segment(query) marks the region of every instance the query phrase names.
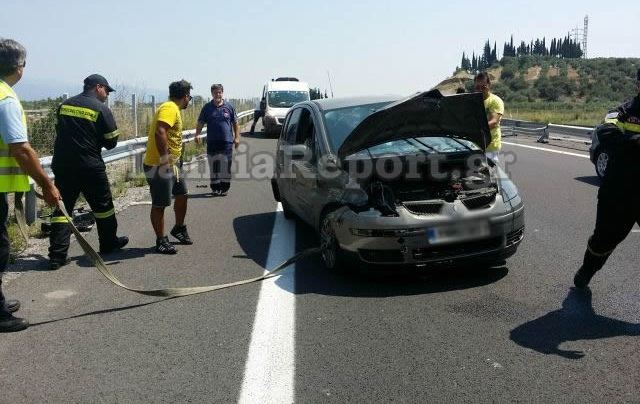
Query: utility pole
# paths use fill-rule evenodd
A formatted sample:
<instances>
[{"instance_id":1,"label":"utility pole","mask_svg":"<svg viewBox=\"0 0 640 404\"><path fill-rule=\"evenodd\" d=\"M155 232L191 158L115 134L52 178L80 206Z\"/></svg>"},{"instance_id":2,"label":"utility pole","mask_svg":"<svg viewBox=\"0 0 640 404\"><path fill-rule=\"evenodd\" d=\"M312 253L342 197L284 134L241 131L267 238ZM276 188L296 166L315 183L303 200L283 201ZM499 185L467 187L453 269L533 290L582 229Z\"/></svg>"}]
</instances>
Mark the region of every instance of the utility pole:
<instances>
[{"instance_id":1,"label":"utility pole","mask_svg":"<svg viewBox=\"0 0 640 404\"><path fill-rule=\"evenodd\" d=\"M587 56L587 44L588 24L588 15L585 15L584 20L583 39L582 45L583 49L583 55L586 60Z\"/></svg>"},{"instance_id":2,"label":"utility pole","mask_svg":"<svg viewBox=\"0 0 640 404\"><path fill-rule=\"evenodd\" d=\"M571 30L570 36L575 42L580 44L583 53L582 57L586 59L587 57L587 45L588 23L588 15L585 15L583 28L581 30L578 26Z\"/></svg>"},{"instance_id":3,"label":"utility pole","mask_svg":"<svg viewBox=\"0 0 640 404\"><path fill-rule=\"evenodd\" d=\"M331 98L334 98L334 95L332 85L331 78L328 70L327 69L327 74L329 82L330 89L331 93Z\"/></svg>"}]
</instances>

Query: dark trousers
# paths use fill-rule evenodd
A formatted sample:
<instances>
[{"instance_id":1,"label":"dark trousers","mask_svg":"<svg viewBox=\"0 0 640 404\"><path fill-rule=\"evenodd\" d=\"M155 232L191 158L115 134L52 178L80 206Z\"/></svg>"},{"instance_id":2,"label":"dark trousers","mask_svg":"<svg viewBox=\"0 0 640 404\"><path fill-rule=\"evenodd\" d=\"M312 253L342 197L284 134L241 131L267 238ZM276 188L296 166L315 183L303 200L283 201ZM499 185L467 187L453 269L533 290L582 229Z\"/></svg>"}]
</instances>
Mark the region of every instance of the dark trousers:
<instances>
[{"instance_id":1,"label":"dark trousers","mask_svg":"<svg viewBox=\"0 0 640 404\"><path fill-rule=\"evenodd\" d=\"M208 153L208 158L210 170L210 186L213 192L214 191L228 192L231 184L231 171L233 148L233 143L221 145L214 148L209 148Z\"/></svg>"},{"instance_id":2,"label":"dark trousers","mask_svg":"<svg viewBox=\"0 0 640 404\"><path fill-rule=\"evenodd\" d=\"M254 116L253 121L251 128L250 133L254 133L255 128L256 124L261 117L263 116L263 112L259 110L255 110L254 112Z\"/></svg>"},{"instance_id":3,"label":"dark trousers","mask_svg":"<svg viewBox=\"0 0 640 404\"><path fill-rule=\"evenodd\" d=\"M607 260L618 244L624 240L630 232L636 222L640 225L640 200L637 198L627 198L616 196L610 196L605 193L601 192L598 201L596 223L594 231L588 242L587 249L585 252L583 266L589 270L595 272L602 268Z\"/></svg>"},{"instance_id":4,"label":"dark trousers","mask_svg":"<svg viewBox=\"0 0 640 404\"><path fill-rule=\"evenodd\" d=\"M2 290L2 273L5 271L9 261L10 247L10 241L7 230L8 208L7 193L0 193L0 315L9 313L5 309L5 299Z\"/></svg>"},{"instance_id":5,"label":"dark trousers","mask_svg":"<svg viewBox=\"0 0 640 404\"><path fill-rule=\"evenodd\" d=\"M54 170L55 178L55 183L60 192L65 207L68 213L72 216L73 208L81 192L84 196L95 217L99 237L100 249L110 249L117 244L117 225L110 187L106 171L102 170ZM61 211L57 208L52 215L51 226L49 257L51 261L65 262L68 253L71 230Z\"/></svg>"}]
</instances>

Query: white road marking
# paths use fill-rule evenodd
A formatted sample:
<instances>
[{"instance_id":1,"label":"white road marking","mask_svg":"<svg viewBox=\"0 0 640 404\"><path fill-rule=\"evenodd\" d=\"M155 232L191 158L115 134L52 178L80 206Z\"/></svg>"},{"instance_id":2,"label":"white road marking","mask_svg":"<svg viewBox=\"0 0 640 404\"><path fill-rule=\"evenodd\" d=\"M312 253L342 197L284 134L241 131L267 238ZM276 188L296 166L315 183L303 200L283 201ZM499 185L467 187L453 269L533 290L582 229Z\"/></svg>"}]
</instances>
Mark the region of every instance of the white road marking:
<instances>
[{"instance_id":1,"label":"white road marking","mask_svg":"<svg viewBox=\"0 0 640 404\"><path fill-rule=\"evenodd\" d=\"M239 403L294 403L295 343L295 297L294 293L295 281L293 268L287 268L281 276L262 281L261 286L240 396ZM291 257L295 252L295 225L293 221L285 220L282 207L278 202L266 267L271 268Z\"/></svg>"},{"instance_id":2,"label":"white road marking","mask_svg":"<svg viewBox=\"0 0 640 404\"><path fill-rule=\"evenodd\" d=\"M534 146L526 145L515 143L502 141L502 144L506 144L507 145L520 147L549 152L560 154L568 155L572 156L585 158L589 158L589 155L582 154L562 151Z\"/></svg>"},{"instance_id":3,"label":"white road marking","mask_svg":"<svg viewBox=\"0 0 640 404\"><path fill-rule=\"evenodd\" d=\"M635 229L630 231L633 233L640 233L640 229Z\"/></svg>"}]
</instances>

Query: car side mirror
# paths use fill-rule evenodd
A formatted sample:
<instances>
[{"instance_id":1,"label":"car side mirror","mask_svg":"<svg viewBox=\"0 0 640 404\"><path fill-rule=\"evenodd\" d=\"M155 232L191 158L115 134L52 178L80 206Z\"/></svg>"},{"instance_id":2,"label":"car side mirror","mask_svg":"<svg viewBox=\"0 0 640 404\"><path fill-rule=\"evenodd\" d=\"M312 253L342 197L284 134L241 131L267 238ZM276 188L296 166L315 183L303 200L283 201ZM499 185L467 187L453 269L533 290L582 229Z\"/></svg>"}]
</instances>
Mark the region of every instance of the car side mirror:
<instances>
[{"instance_id":1,"label":"car side mirror","mask_svg":"<svg viewBox=\"0 0 640 404\"><path fill-rule=\"evenodd\" d=\"M297 145L291 145L285 149L285 153L289 156L291 160L303 160L307 159L310 160L311 155L311 151L306 145L301 144Z\"/></svg>"},{"instance_id":2,"label":"car side mirror","mask_svg":"<svg viewBox=\"0 0 640 404\"><path fill-rule=\"evenodd\" d=\"M334 156L330 155L323 161L323 168L328 171L326 172L332 173L337 171L341 169L340 168L338 162Z\"/></svg>"}]
</instances>

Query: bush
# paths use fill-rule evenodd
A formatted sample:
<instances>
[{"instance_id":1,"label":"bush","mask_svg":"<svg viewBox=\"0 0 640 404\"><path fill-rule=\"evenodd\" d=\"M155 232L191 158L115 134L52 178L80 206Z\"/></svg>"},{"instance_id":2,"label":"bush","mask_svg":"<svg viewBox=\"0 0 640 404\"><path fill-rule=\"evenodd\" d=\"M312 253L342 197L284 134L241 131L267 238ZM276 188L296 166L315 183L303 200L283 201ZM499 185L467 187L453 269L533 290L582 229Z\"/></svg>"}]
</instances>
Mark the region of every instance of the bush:
<instances>
[{"instance_id":1,"label":"bush","mask_svg":"<svg viewBox=\"0 0 640 404\"><path fill-rule=\"evenodd\" d=\"M57 120L56 116L57 106L58 105L50 107L46 115L42 118L28 122L29 136L29 141L36 152L41 156L51 155L53 152L53 148L56 135L55 128Z\"/></svg>"}]
</instances>

